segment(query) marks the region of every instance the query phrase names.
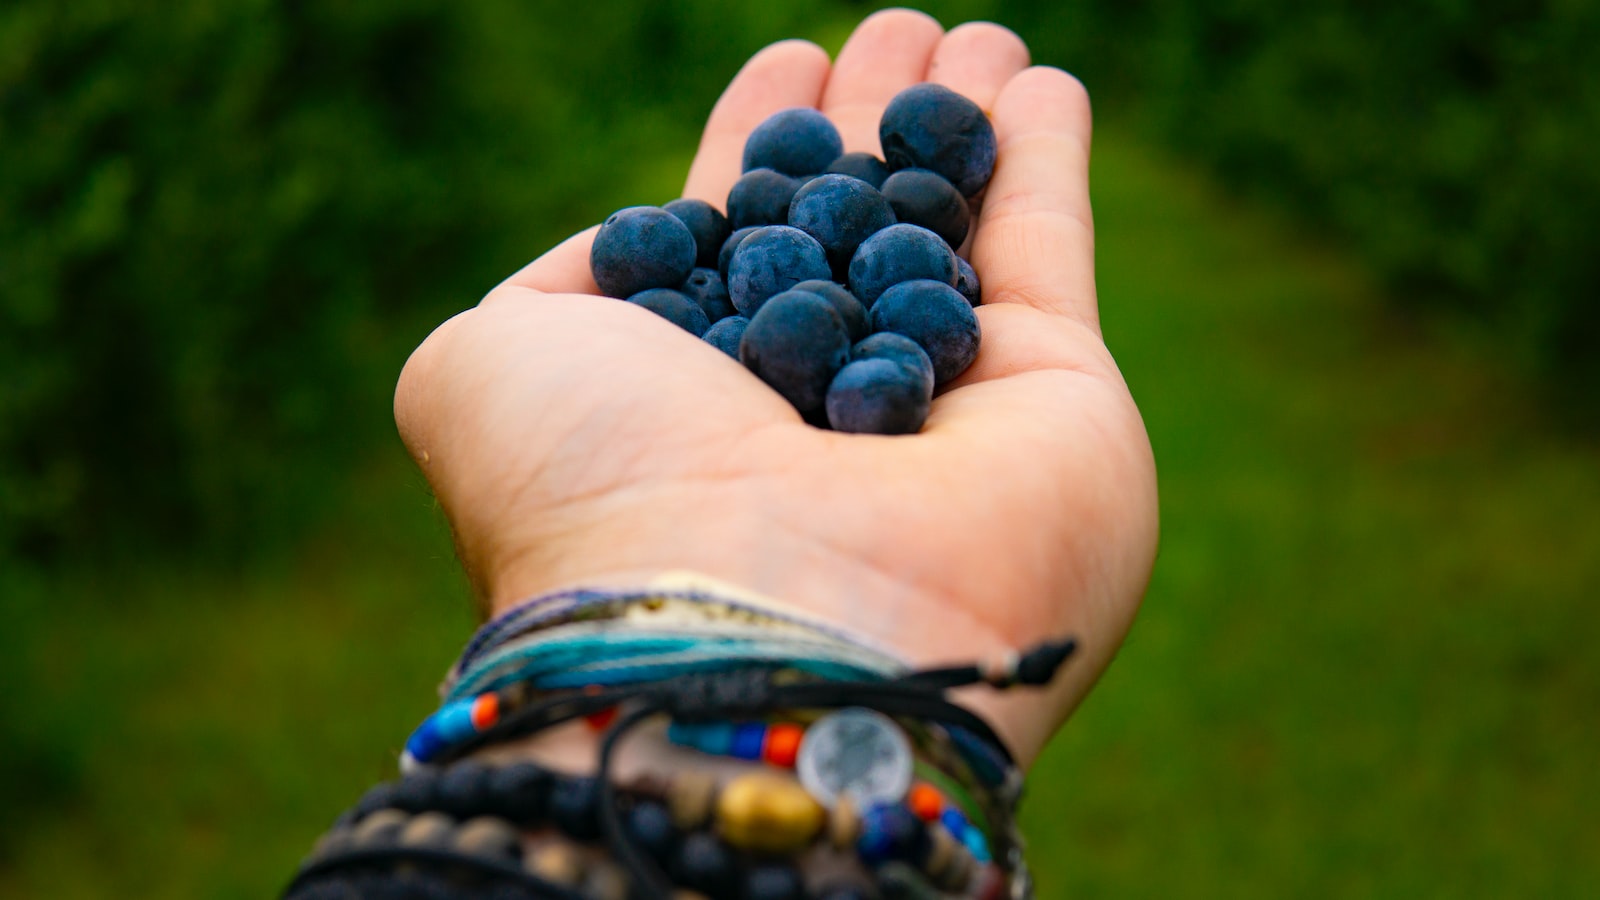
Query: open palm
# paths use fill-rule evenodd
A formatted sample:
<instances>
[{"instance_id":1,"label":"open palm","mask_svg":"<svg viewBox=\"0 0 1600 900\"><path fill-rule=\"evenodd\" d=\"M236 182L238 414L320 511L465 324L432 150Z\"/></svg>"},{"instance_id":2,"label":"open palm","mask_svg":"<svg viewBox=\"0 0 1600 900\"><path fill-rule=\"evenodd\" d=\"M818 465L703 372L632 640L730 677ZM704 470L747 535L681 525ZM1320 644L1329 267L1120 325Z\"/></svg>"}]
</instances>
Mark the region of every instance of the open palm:
<instances>
[{"instance_id":1,"label":"open palm","mask_svg":"<svg viewBox=\"0 0 1600 900\"><path fill-rule=\"evenodd\" d=\"M1157 522L1154 468L1142 421L1098 330L1087 175L1090 118L1087 98L1077 81L1056 69L1028 66L1027 50L1011 32L973 23L948 32L922 14L891 10L863 21L832 65L819 47L794 40L767 47L739 72L713 111L684 193L721 206L737 176L745 136L769 114L791 106L818 107L838 125L847 149L878 152L877 120L890 97L919 80L938 81L978 102L993 118L1001 152L969 249L984 288L981 351L972 367L937 396L920 435L889 437L835 433L807 426L785 400L721 352L642 308L599 296L587 267L592 228L559 245L437 330L408 361L395 398L400 431L451 520L462 559L491 612L560 586L632 586L668 570L693 570L807 610L921 662L960 660L1066 633L1078 635L1085 654L1044 696L971 698L1028 761L1109 661L1133 618L1154 558Z\"/></svg>"}]
</instances>

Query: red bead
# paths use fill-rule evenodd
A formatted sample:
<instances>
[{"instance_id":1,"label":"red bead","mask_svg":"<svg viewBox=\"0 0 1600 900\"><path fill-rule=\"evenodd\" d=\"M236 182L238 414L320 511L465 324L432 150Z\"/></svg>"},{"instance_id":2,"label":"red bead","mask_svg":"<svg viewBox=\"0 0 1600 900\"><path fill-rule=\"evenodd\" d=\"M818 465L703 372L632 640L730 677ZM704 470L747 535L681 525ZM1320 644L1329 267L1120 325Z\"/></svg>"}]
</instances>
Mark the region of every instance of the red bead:
<instances>
[{"instance_id":1,"label":"red bead","mask_svg":"<svg viewBox=\"0 0 1600 900\"><path fill-rule=\"evenodd\" d=\"M788 723L779 723L768 726L762 749L762 759L770 765L793 768L804 731L801 726Z\"/></svg>"},{"instance_id":2,"label":"red bead","mask_svg":"<svg viewBox=\"0 0 1600 900\"><path fill-rule=\"evenodd\" d=\"M499 696L492 692L481 695L474 700L471 709L471 722L474 729L481 732L493 727L499 721Z\"/></svg>"},{"instance_id":3,"label":"red bead","mask_svg":"<svg viewBox=\"0 0 1600 900\"><path fill-rule=\"evenodd\" d=\"M930 784L923 782L918 782L912 786L906 801L913 812L923 821L930 822L938 820L945 806L944 799L939 791Z\"/></svg>"},{"instance_id":4,"label":"red bead","mask_svg":"<svg viewBox=\"0 0 1600 900\"><path fill-rule=\"evenodd\" d=\"M618 707L613 706L585 716L585 721L593 730L600 731L606 730L616 718L618 714Z\"/></svg>"}]
</instances>

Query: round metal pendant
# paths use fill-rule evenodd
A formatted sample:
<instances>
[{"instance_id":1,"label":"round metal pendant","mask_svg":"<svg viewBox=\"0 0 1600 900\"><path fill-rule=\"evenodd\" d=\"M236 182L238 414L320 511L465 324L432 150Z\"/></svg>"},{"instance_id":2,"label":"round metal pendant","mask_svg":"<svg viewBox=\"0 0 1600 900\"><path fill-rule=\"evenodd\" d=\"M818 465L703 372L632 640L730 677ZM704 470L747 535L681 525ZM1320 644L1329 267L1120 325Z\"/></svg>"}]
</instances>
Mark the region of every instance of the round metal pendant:
<instances>
[{"instance_id":1,"label":"round metal pendant","mask_svg":"<svg viewBox=\"0 0 1600 900\"><path fill-rule=\"evenodd\" d=\"M911 785L913 761L908 740L898 725L886 715L865 708L848 708L828 714L807 728L798 751L796 770L803 786L820 802L829 807L841 796L848 794L854 803L864 807L879 803L900 801Z\"/></svg>"}]
</instances>

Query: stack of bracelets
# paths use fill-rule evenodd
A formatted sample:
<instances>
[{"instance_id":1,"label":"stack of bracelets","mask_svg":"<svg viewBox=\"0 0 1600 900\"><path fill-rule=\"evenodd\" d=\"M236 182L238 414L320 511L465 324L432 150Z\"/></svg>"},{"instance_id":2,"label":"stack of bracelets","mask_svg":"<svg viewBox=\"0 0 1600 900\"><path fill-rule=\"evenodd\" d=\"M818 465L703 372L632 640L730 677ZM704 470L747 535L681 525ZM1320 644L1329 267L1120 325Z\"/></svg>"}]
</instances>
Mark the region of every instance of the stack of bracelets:
<instances>
[{"instance_id":1,"label":"stack of bracelets","mask_svg":"<svg viewBox=\"0 0 1600 900\"><path fill-rule=\"evenodd\" d=\"M759 605L695 590L647 590L638 592L569 591L529 601L480 628L441 688L445 702L407 740L399 779L370 789L320 840L284 893L289 900L352 898L708 898L712 900L849 900L853 898L1027 898L1033 895L1014 818L1023 779L1008 750L984 720L944 698L947 689L978 683L997 688L1046 684L1075 647L1068 639L987 663L907 672L893 657L820 625ZM568 773L517 757L491 764L495 749L579 720L601 736L593 774ZM697 754L717 763L617 777L615 755L625 737L653 727L679 753Z\"/></svg>"}]
</instances>

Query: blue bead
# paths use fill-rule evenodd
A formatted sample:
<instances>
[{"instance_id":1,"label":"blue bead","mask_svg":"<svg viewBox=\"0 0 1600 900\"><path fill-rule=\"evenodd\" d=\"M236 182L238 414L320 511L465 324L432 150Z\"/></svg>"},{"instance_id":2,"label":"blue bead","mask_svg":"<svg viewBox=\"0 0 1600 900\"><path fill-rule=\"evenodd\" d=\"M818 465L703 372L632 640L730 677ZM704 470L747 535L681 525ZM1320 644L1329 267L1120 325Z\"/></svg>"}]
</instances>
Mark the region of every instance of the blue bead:
<instances>
[{"instance_id":1,"label":"blue bead","mask_svg":"<svg viewBox=\"0 0 1600 900\"><path fill-rule=\"evenodd\" d=\"M447 704L435 713L432 718L442 737L447 741L454 742L473 736L477 733L472 720L472 708L475 697Z\"/></svg>"},{"instance_id":2,"label":"blue bead","mask_svg":"<svg viewBox=\"0 0 1600 900\"><path fill-rule=\"evenodd\" d=\"M428 763L447 747L449 743L440 732L432 716L421 724L408 739L405 748L406 752L419 762Z\"/></svg>"},{"instance_id":3,"label":"blue bead","mask_svg":"<svg viewBox=\"0 0 1600 900\"><path fill-rule=\"evenodd\" d=\"M749 760L759 760L766 728L763 723L742 723L735 727L732 736L730 754L737 758Z\"/></svg>"},{"instance_id":4,"label":"blue bead","mask_svg":"<svg viewBox=\"0 0 1600 900\"><path fill-rule=\"evenodd\" d=\"M860 835L857 842L857 851L863 862L870 866L893 860L913 860L918 858L925 849L928 838L922 823L904 804L883 804L869 808L862 816Z\"/></svg>"},{"instance_id":5,"label":"blue bead","mask_svg":"<svg viewBox=\"0 0 1600 900\"><path fill-rule=\"evenodd\" d=\"M971 827L969 822L963 813L953 806L947 806L940 814L940 822L952 836L958 840L963 840L966 833Z\"/></svg>"},{"instance_id":6,"label":"blue bead","mask_svg":"<svg viewBox=\"0 0 1600 900\"><path fill-rule=\"evenodd\" d=\"M969 827L961 837L965 845L979 863L990 863L992 857L985 838L981 831L974 827Z\"/></svg>"},{"instance_id":7,"label":"blue bead","mask_svg":"<svg viewBox=\"0 0 1600 900\"><path fill-rule=\"evenodd\" d=\"M672 742L693 748L712 755L729 755L734 739L735 726L725 722L697 723L684 723L674 722L669 725L668 736Z\"/></svg>"}]
</instances>

